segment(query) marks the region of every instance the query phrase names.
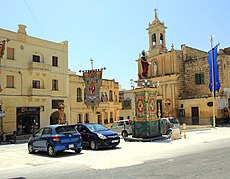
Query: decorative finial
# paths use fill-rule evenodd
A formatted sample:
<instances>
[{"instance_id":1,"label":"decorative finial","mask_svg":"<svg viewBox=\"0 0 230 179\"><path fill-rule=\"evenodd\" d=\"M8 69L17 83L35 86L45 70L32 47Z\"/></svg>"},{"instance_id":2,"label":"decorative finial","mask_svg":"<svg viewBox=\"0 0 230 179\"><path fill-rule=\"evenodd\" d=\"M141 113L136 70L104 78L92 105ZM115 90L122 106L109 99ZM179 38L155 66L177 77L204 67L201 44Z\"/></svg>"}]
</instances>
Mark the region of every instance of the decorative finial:
<instances>
[{"instance_id":1,"label":"decorative finial","mask_svg":"<svg viewBox=\"0 0 230 179\"><path fill-rule=\"evenodd\" d=\"M157 11L159 11L155 8L154 10L155 14L155 19L158 19L158 16Z\"/></svg>"}]
</instances>

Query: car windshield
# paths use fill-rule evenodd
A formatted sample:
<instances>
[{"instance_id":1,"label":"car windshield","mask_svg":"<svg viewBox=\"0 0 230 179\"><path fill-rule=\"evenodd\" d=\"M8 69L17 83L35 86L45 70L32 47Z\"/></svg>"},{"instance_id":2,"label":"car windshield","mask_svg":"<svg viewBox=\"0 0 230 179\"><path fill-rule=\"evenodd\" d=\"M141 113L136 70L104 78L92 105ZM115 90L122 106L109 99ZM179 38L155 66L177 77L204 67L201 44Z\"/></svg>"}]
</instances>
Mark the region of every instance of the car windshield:
<instances>
[{"instance_id":1,"label":"car windshield","mask_svg":"<svg viewBox=\"0 0 230 179\"><path fill-rule=\"evenodd\" d=\"M174 118L170 118L169 121L174 124L179 124L179 123L178 119Z\"/></svg>"},{"instance_id":2,"label":"car windshield","mask_svg":"<svg viewBox=\"0 0 230 179\"><path fill-rule=\"evenodd\" d=\"M59 134L69 133L76 132L75 128L73 127L75 126L60 126L56 128L56 132Z\"/></svg>"},{"instance_id":3,"label":"car windshield","mask_svg":"<svg viewBox=\"0 0 230 179\"><path fill-rule=\"evenodd\" d=\"M101 131L108 130L107 128L102 125L98 124L88 124L87 126L90 131L95 132Z\"/></svg>"}]
</instances>

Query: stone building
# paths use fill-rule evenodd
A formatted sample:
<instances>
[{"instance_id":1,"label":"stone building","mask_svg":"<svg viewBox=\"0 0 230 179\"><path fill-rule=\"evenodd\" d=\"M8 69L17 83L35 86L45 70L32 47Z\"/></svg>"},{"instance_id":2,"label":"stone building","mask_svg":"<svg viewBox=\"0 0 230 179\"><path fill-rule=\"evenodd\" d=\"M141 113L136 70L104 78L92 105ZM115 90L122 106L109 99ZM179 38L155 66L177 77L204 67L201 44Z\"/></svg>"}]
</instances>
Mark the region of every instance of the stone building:
<instances>
[{"instance_id":1,"label":"stone building","mask_svg":"<svg viewBox=\"0 0 230 179\"><path fill-rule=\"evenodd\" d=\"M209 67L207 58L208 56L207 52L181 44L181 50L176 50L172 44L171 49L169 51L166 46L166 27L164 23L159 20L157 10L155 10L155 17L151 24L149 22L147 29L149 37L149 47L148 51L144 53L145 57L143 59L143 51L139 56L137 61L138 67L138 80L135 82L139 83L145 80L155 83L159 82L159 93L157 97L157 103L158 117L162 117L175 116L179 117L181 123L194 124L211 124L213 114L211 104L213 99L212 94L208 89L209 81ZM229 47L223 50L219 50L218 55L219 75L221 86L220 90L215 101L215 113L217 118L221 118L228 116L229 104L229 95L230 85L229 83L230 71L229 67L230 59ZM131 111L129 114L132 115Z\"/></svg>"},{"instance_id":2,"label":"stone building","mask_svg":"<svg viewBox=\"0 0 230 179\"><path fill-rule=\"evenodd\" d=\"M62 111L63 122L74 124L75 123L95 122L101 124L108 125L119 119L119 112L121 108L121 103L119 103L119 84L113 80L103 79L101 89L101 102L94 112L84 104L84 89L85 85L82 77L68 70L68 42L64 41L59 43L52 42L27 35L26 29L26 25L18 25L18 32L12 32L4 29L0 29L0 41L10 39L5 48L5 53L0 61L0 67L1 71L0 78L0 131L8 132L17 131L17 135L25 135L30 134L39 128L53 123L58 117L60 104L64 105L64 111Z\"/></svg>"},{"instance_id":3,"label":"stone building","mask_svg":"<svg viewBox=\"0 0 230 179\"><path fill-rule=\"evenodd\" d=\"M128 119L133 119L134 117L134 105L135 107L134 100L134 95L132 91L133 90L120 90L119 93L119 97L120 97L119 101L122 103L122 107L120 111L120 115L119 119L121 120Z\"/></svg>"},{"instance_id":4,"label":"stone building","mask_svg":"<svg viewBox=\"0 0 230 179\"><path fill-rule=\"evenodd\" d=\"M0 127L0 131L8 132L17 131L18 135L30 134L40 127L50 124L50 120L57 109L58 103L61 102L68 103L67 96L69 95L68 70L68 42L66 41L56 43L29 36L27 34L25 25L18 25L18 32L12 32L4 29L0 29L0 40L10 39L10 41L6 44L5 53L0 65L1 70L0 81L2 91L0 93L0 103L1 111L5 111L5 116L0 119L1 124ZM69 110L67 106L64 114L69 118Z\"/></svg>"},{"instance_id":5,"label":"stone building","mask_svg":"<svg viewBox=\"0 0 230 179\"><path fill-rule=\"evenodd\" d=\"M94 109L90 108L92 107L87 107L84 102L84 95L85 83L82 76L76 75L76 72L70 71L69 73L70 95L70 123L95 123L102 124L106 126L110 126L113 122L118 120L120 115L121 104L119 101L119 84L114 80L102 79L102 83L100 91L100 98L101 100L99 106Z\"/></svg>"}]
</instances>

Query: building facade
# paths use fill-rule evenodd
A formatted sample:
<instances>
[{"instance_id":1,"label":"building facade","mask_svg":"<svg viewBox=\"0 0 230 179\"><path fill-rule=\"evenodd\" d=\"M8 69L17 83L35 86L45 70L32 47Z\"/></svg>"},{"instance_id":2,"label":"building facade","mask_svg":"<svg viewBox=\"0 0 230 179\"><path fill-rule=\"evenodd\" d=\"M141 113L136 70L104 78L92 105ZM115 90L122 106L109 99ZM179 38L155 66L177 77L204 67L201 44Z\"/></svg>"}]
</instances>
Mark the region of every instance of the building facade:
<instances>
[{"instance_id":1,"label":"building facade","mask_svg":"<svg viewBox=\"0 0 230 179\"><path fill-rule=\"evenodd\" d=\"M30 134L37 129L41 127L49 124L52 117L57 110L58 103L62 102L64 103L68 103L69 90L68 75L68 42L66 41L56 43L32 37L27 34L25 25L18 25L18 32L13 32L2 29L0 29L0 40L10 39L10 41L6 44L3 58L0 65L1 70L0 81L1 86L0 99L0 103L1 111L4 111L5 115L1 119L0 131L8 132L17 131L17 135L23 135ZM65 115L69 118L69 109L68 106L65 110Z\"/></svg>"},{"instance_id":2,"label":"building facade","mask_svg":"<svg viewBox=\"0 0 230 179\"><path fill-rule=\"evenodd\" d=\"M158 18L157 10L155 10L155 16L153 22L149 23L147 29L149 37L149 48L147 52L140 54L137 60L138 70L138 80L135 81L140 84L141 81L147 80L153 83L159 83L159 91L157 99L158 117L165 117L174 116L179 117L181 123L193 124L195 125L210 124L212 123L213 109L211 105L213 100L212 95L208 88L209 84L209 76L208 53L204 51L184 45L181 45L181 50L176 50L172 44L171 49L169 51L166 46L166 31L167 27ZM216 118L222 118L228 116L229 106L230 108L229 91L230 87L229 83L230 71L229 67L230 59L229 47L225 49L220 49L218 53L219 76L221 85L221 88L217 95L214 105L215 105L215 110ZM121 93L129 93L130 92L125 91ZM128 115L132 115L131 110ZM146 56L143 58L143 54Z\"/></svg>"},{"instance_id":3,"label":"building facade","mask_svg":"<svg viewBox=\"0 0 230 179\"><path fill-rule=\"evenodd\" d=\"M1 73L0 78L0 131L9 132L17 131L17 135L24 135L31 134L39 128L54 123L60 117L59 108L62 104L62 114L64 122L69 124L94 122L108 126L119 119L121 104L119 101L119 84L113 80L102 79L102 84L100 90L100 96L101 100L99 105L93 110L85 105L84 100L84 94L85 84L82 76L68 70L68 42L64 41L59 43L52 42L27 35L26 29L26 25L18 25L18 32L11 32L0 28L0 42L7 39L11 40L5 46L5 52L0 62Z\"/></svg>"},{"instance_id":4,"label":"building facade","mask_svg":"<svg viewBox=\"0 0 230 179\"><path fill-rule=\"evenodd\" d=\"M76 75L76 72L71 72L70 70L69 74L70 94L70 123L95 123L102 124L106 126L110 126L113 122L119 120L121 105L119 101L119 84L113 80L102 79L102 82L100 90L100 101L101 99L99 106L95 107L94 109L90 107L87 107L85 103L84 102L84 94L85 84L84 80L82 76Z\"/></svg>"}]
</instances>

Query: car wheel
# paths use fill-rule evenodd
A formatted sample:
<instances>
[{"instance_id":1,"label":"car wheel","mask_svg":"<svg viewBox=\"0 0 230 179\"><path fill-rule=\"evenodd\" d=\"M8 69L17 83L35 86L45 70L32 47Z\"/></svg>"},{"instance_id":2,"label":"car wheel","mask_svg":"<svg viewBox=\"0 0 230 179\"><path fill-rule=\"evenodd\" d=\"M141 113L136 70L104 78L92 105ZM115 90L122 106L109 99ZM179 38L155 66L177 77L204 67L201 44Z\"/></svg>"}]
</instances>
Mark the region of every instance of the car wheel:
<instances>
[{"instance_id":1,"label":"car wheel","mask_svg":"<svg viewBox=\"0 0 230 179\"><path fill-rule=\"evenodd\" d=\"M166 134L167 135L172 135L172 130L168 130Z\"/></svg>"},{"instance_id":2,"label":"car wheel","mask_svg":"<svg viewBox=\"0 0 230 179\"><path fill-rule=\"evenodd\" d=\"M16 137L14 136L9 139L9 143L14 144L16 143Z\"/></svg>"},{"instance_id":3,"label":"car wheel","mask_svg":"<svg viewBox=\"0 0 230 179\"><path fill-rule=\"evenodd\" d=\"M35 153L35 149L34 151L32 144L28 144L28 150L29 154L31 154Z\"/></svg>"},{"instance_id":4,"label":"car wheel","mask_svg":"<svg viewBox=\"0 0 230 179\"><path fill-rule=\"evenodd\" d=\"M122 131L122 135L123 139L124 137L128 137L128 135L127 131Z\"/></svg>"},{"instance_id":5,"label":"car wheel","mask_svg":"<svg viewBox=\"0 0 230 179\"><path fill-rule=\"evenodd\" d=\"M54 157L56 154L55 150L54 149L50 144L48 147L48 154L50 157Z\"/></svg>"},{"instance_id":6,"label":"car wheel","mask_svg":"<svg viewBox=\"0 0 230 179\"><path fill-rule=\"evenodd\" d=\"M95 140L91 140L93 141L90 141L90 149L95 150L99 149L98 148L98 145L96 141Z\"/></svg>"},{"instance_id":7,"label":"car wheel","mask_svg":"<svg viewBox=\"0 0 230 179\"><path fill-rule=\"evenodd\" d=\"M117 146L113 146L110 148L114 149L118 146L116 145Z\"/></svg>"},{"instance_id":8,"label":"car wheel","mask_svg":"<svg viewBox=\"0 0 230 179\"><path fill-rule=\"evenodd\" d=\"M76 148L75 153L81 153L81 150L83 149L77 149Z\"/></svg>"}]
</instances>

